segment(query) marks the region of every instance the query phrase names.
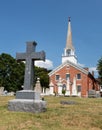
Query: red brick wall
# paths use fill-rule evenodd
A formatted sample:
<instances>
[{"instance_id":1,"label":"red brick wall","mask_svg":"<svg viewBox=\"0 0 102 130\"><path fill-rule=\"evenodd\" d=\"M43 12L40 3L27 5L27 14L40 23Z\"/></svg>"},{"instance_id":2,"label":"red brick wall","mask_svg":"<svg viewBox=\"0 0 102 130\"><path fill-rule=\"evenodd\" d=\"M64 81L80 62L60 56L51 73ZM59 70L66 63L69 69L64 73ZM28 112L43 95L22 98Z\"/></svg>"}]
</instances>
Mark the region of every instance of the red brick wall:
<instances>
[{"instance_id":1,"label":"red brick wall","mask_svg":"<svg viewBox=\"0 0 102 130\"><path fill-rule=\"evenodd\" d=\"M89 76L88 78L88 75L75 68L71 66L65 65L67 66L65 66L56 72L51 76L50 77L50 82L51 80L54 85L54 91L57 91L58 90L57 86L57 82L59 82L55 80L55 78L57 74L60 75L61 79L65 79L66 81L66 74L69 73L70 75L70 81L73 82L73 78L78 74L80 73L81 75L81 79L77 79L76 84L81 86L81 96L83 97L87 97L88 91L88 90L93 88L93 78L92 80ZM94 86L98 86L97 85L94 81Z\"/></svg>"}]
</instances>

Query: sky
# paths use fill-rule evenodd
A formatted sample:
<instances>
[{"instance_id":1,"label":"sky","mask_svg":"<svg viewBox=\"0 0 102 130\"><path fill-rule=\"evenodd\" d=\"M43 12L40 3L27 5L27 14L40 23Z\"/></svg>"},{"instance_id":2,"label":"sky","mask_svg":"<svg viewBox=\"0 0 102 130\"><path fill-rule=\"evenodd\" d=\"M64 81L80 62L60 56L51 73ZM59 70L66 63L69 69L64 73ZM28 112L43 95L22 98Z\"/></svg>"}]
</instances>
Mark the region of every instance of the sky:
<instances>
[{"instance_id":1,"label":"sky","mask_svg":"<svg viewBox=\"0 0 102 130\"><path fill-rule=\"evenodd\" d=\"M29 41L37 41L36 52L44 50L46 53L46 63L42 63L49 69L52 69L60 65L62 60L61 57L64 51L65 46L66 44L66 40L68 23L68 19L69 15L71 18L72 38L73 42L76 52L76 54L78 58L78 62L84 66L88 67L95 70L96 67L99 59L101 58L102 54L102 0L0 0L0 54L5 53L9 54L15 58L16 56L16 52L25 52L26 50L26 42Z\"/></svg>"}]
</instances>

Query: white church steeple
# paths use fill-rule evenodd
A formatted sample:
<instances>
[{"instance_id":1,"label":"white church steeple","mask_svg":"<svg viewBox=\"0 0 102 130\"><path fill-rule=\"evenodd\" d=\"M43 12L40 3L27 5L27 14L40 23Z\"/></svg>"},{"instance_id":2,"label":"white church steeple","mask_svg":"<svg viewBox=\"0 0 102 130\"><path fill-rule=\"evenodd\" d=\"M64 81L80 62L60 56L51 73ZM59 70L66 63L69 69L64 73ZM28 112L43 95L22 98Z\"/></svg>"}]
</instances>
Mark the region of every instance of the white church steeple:
<instances>
[{"instance_id":1,"label":"white church steeple","mask_svg":"<svg viewBox=\"0 0 102 130\"><path fill-rule=\"evenodd\" d=\"M75 50L72 42L72 36L71 25L71 21L69 16L68 27L67 38L66 42L66 46L64 50L64 54L62 56L62 63L66 62L67 60L76 64L77 64L77 58L75 54Z\"/></svg>"}]
</instances>

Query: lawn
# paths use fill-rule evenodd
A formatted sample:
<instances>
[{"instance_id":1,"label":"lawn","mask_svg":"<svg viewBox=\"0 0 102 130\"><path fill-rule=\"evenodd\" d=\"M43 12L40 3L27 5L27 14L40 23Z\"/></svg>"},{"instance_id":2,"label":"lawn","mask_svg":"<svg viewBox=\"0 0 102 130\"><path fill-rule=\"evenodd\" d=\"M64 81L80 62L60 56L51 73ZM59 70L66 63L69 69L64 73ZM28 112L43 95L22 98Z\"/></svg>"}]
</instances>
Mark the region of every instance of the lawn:
<instances>
[{"instance_id":1,"label":"lawn","mask_svg":"<svg viewBox=\"0 0 102 130\"><path fill-rule=\"evenodd\" d=\"M102 98L86 98L68 97L51 97L53 96L44 97L44 98L47 102L47 112L41 113L33 113L15 112L9 111L7 110L8 100L15 98L13 97L0 96L0 130L102 130ZM73 101L76 103L71 105L66 105L60 104L60 101Z\"/></svg>"}]
</instances>

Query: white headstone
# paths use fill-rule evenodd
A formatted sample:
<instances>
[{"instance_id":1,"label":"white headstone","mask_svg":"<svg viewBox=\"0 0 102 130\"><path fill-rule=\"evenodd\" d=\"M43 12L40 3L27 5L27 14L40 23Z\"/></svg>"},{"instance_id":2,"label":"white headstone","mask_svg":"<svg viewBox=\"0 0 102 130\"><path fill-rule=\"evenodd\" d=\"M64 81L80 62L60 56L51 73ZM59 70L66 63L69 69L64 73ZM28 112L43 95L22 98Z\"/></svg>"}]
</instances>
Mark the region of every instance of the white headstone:
<instances>
[{"instance_id":1,"label":"white headstone","mask_svg":"<svg viewBox=\"0 0 102 130\"><path fill-rule=\"evenodd\" d=\"M49 85L50 89L50 95L54 95L54 83L53 85L52 80Z\"/></svg>"},{"instance_id":2,"label":"white headstone","mask_svg":"<svg viewBox=\"0 0 102 130\"><path fill-rule=\"evenodd\" d=\"M50 89L48 88L46 88L46 95L50 95Z\"/></svg>"},{"instance_id":3,"label":"white headstone","mask_svg":"<svg viewBox=\"0 0 102 130\"><path fill-rule=\"evenodd\" d=\"M66 88L66 93L65 94L66 96L70 96L70 81L68 76Z\"/></svg>"},{"instance_id":4,"label":"white headstone","mask_svg":"<svg viewBox=\"0 0 102 130\"><path fill-rule=\"evenodd\" d=\"M72 92L72 96L77 96L77 92L76 83L76 77L73 78L73 79Z\"/></svg>"},{"instance_id":5,"label":"white headstone","mask_svg":"<svg viewBox=\"0 0 102 130\"><path fill-rule=\"evenodd\" d=\"M4 87L0 87L0 95L2 95L4 91Z\"/></svg>"},{"instance_id":6,"label":"white headstone","mask_svg":"<svg viewBox=\"0 0 102 130\"><path fill-rule=\"evenodd\" d=\"M61 95L62 95L62 86L63 86L61 78L60 77L58 84L57 82L58 90L58 94Z\"/></svg>"}]
</instances>

